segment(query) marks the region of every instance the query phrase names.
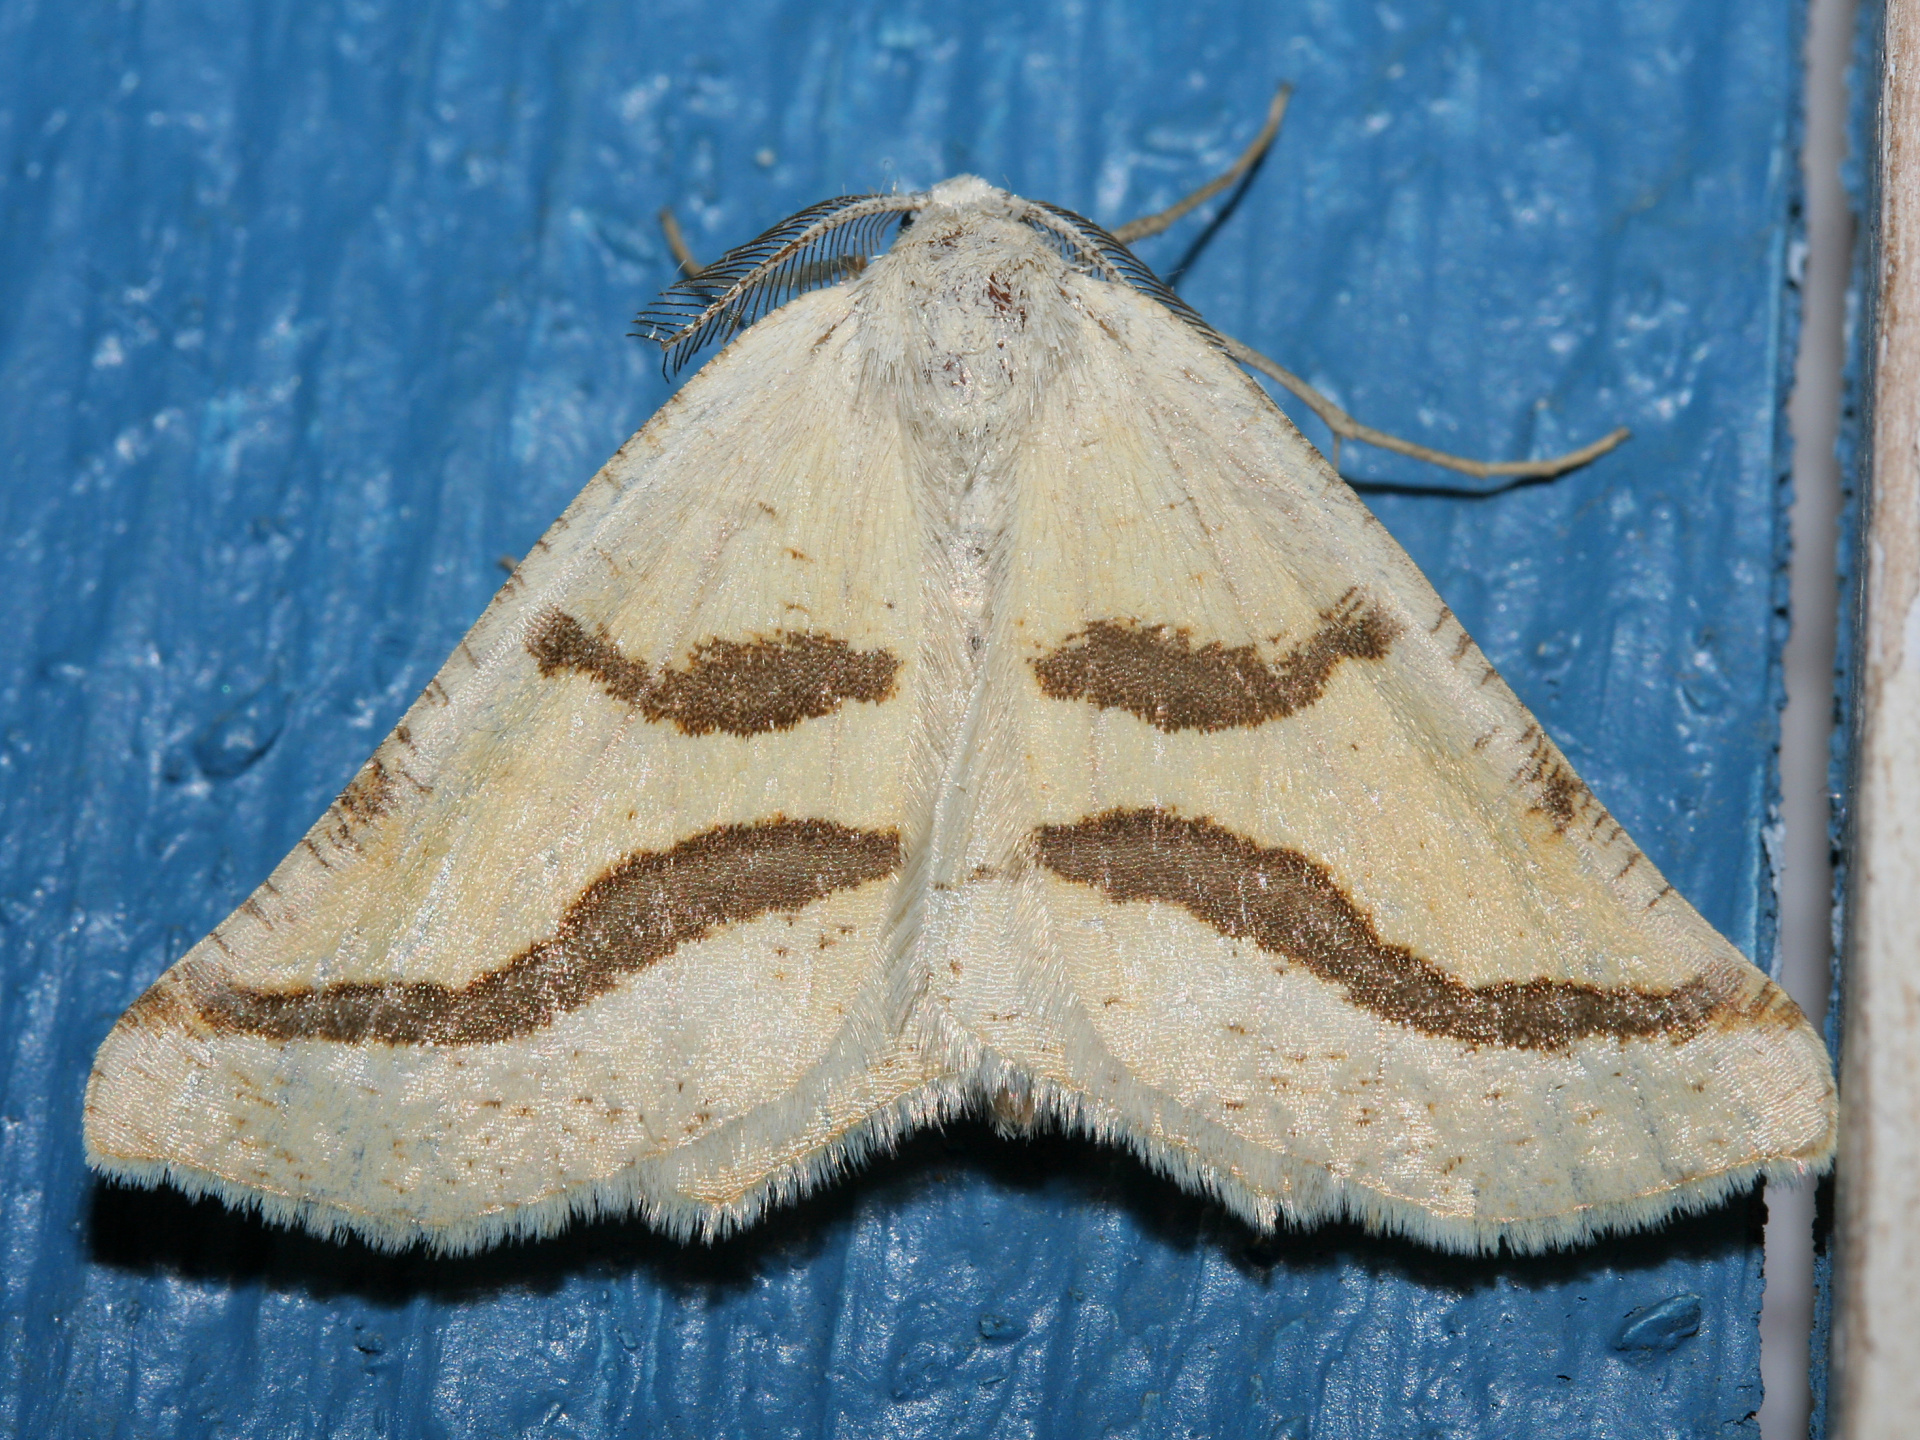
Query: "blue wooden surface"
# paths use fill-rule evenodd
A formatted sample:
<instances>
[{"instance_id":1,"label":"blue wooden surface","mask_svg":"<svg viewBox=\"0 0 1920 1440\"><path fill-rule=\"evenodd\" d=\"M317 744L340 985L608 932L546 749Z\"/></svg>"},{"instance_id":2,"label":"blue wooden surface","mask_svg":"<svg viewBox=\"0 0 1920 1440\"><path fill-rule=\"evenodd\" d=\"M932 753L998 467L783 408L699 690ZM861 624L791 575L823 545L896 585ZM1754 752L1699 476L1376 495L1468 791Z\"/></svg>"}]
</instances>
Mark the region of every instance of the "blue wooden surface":
<instances>
[{"instance_id":1,"label":"blue wooden surface","mask_svg":"<svg viewBox=\"0 0 1920 1440\"><path fill-rule=\"evenodd\" d=\"M451 1263L323 1245L170 1196L99 1189L81 1171L78 1106L92 1051L122 1006L257 883L349 776L548 520L668 390L625 322L670 276L651 212L670 201L708 255L822 196L972 171L1111 223L1167 201L1232 156L1281 76L1301 86L1282 146L1196 254L1201 221L1141 248L1211 320L1300 370L1373 423L1475 454L1543 453L1630 423L1632 446L1574 477L1485 501L1387 492L1376 507L1601 796L1681 889L1749 953L1768 958L1783 449L1776 419L1788 331L1797 12L1789 0L1395 0L1392 4L646 3L0 0L0 635L0 1431L27 1436L1251 1436L1687 1436L1739 1432L1758 1404L1759 1244L1745 1200L1658 1233L1546 1259L1462 1261L1340 1228L1263 1240L1110 1152L1073 1141L1002 1142L973 1127L928 1137L717 1249L684 1249L619 1223ZM1434 473L1372 453L1349 453L1350 472L1419 484Z\"/></svg>"}]
</instances>

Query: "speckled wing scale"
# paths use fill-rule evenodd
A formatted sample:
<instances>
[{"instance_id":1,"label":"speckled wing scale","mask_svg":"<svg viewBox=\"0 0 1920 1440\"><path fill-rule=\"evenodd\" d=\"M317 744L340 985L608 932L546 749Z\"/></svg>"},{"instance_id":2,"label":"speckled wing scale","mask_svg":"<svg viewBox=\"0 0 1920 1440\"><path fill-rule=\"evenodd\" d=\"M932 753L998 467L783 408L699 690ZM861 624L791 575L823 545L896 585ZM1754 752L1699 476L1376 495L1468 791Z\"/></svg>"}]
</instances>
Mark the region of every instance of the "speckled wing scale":
<instances>
[{"instance_id":1,"label":"speckled wing scale","mask_svg":"<svg viewBox=\"0 0 1920 1440\"><path fill-rule=\"evenodd\" d=\"M1346 1215L1453 1249L1545 1248L1702 1206L1758 1177L1797 1178L1830 1163L1835 1103L1826 1052L1795 1007L1671 889L1583 785L1396 544L1192 314L1096 226L963 176L922 195L847 197L806 212L679 288L645 322L675 363L710 339L727 345L609 464L550 531L340 800L244 905L137 1000L103 1043L87 1095L88 1156L107 1175L209 1193L324 1232L455 1250L555 1228L576 1213L637 1211L679 1235L724 1231L910 1128L981 1104L1110 1137L1264 1227Z\"/></svg>"}]
</instances>

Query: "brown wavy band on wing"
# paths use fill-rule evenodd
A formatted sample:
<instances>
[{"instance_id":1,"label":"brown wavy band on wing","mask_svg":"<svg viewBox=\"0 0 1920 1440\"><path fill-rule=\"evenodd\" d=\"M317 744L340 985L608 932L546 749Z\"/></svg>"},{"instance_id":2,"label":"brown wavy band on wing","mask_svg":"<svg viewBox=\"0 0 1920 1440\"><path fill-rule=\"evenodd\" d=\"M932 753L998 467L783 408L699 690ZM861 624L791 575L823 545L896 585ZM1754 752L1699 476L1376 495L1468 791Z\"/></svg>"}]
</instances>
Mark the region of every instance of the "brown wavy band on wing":
<instances>
[{"instance_id":1,"label":"brown wavy band on wing","mask_svg":"<svg viewBox=\"0 0 1920 1440\"><path fill-rule=\"evenodd\" d=\"M302 991L280 992L221 985L193 996L202 1019L216 1031L285 1040L306 1039L397 1044L473 1044L527 1036L612 988L621 976L640 970L725 926L801 909L828 895L893 874L900 866L901 846L897 832L854 829L823 820L774 820L716 827L660 852L635 852L590 884L570 905L552 938L535 944L500 968L459 987L424 982L342 983Z\"/></svg>"},{"instance_id":2,"label":"brown wavy band on wing","mask_svg":"<svg viewBox=\"0 0 1920 1440\"><path fill-rule=\"evenodd\" d=\"M1274 663L1264 661L1253 644L1227 647L1216 641L1195 648L1184 632L1165 626L1142 626L1133 621L1096 620L1048 654L1031 662L1043 692L1053 699L1086 701L1103 708L1122 708L1166 732L1250 727L1289 716L1318 702L1341 660L1383 660L1402 631L1397 621L1350 592L1321 616L1322 626Z\"/></svg>"},{"instance_id":3,"label":"brown wavy band on wing","mask_svg":"<svg viewBox=\"0 0 1920 1440\"><path fill-rule=\"evenodd\" d=\"M1157 901L1177 905L1221 933L1298 963L1318 978L1340 986L1352 1002L1381 1017L1427 1034L1475 1043L1536 1050L1560 1050L1589 1037L1686 1039L1738 1004L1716 994L1703 977L1666 992L1544 979L1467 985L1407 949L1381 940L1367 915L1340 889L1326 869L1296 850L1263 847L1206 819L1184 819L1158 809L1114 809L1069 825L1043 826L1035 832L1038 861L1061 878L1095 887L1114 901Z\"/></svg>"},{"instance_id":4,"label":"brown wavy band on wing","mask_svg":"<svg viewBox=\"0 0 1920 1440\"><path fill-rule=\"evenodd\" d=\"M846 700L880 703L892 696L899 660L887 650L856 650L844 640L815 634L782 632L747 642L711 638L694 647L683 669L664 667L656 672L643 660L626 657L603 631L589 632L575 617L554 609L536 620L525 643L544 678L560 672L578 672L596 680L611 697L635 708L653 722L671 722L685 734L703 735L718 731L744 736L791 728L803 720L832 714Z\"/></svg>"}]
</instances>

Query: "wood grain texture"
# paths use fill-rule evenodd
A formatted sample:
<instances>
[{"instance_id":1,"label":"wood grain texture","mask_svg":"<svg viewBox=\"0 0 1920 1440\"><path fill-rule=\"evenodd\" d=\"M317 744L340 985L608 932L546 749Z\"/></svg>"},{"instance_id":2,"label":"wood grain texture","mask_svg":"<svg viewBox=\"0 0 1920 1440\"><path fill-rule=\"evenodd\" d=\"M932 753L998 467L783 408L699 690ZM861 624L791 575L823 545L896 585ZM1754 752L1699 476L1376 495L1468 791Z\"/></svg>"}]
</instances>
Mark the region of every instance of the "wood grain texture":
<instances>
[{"instance_id":1,"label":"wood grain texture","mask_svg":"<svg viewBox=\"0 0 1920 1440\"><path fill-rule=\"evenodd\" d=\"M1844 969L1846 1038L1842 1054L1842 1134L1837 1199L1831 1410L1832 1434L1851 1440L1906 1433L1920 1409L1920 1375L1911 1361L1920 1341L1920 1235L1912 1219L1920 1175L1920 967L1916 960L1916 889L1920 883L1920 586L1920 4L1887 0L1880 60L1872 321L1868 346L1871 374L1855 681L1855 765Z\"/></svg>"},{"instance_id":2,"label":"wood grain texture","mask_svg":"<svg viewBox=\"0 0 1920 1440\"><path fill-rule=\"evenodd\" d=\"M122 1007L254 885L329 803L548 521L669 389L625 323L673 274L650 215L672 201L706 257L824 195L973 171L1112 223L1169 202L1251 135L1276 77L1300 86L1286 137L1181 283L1200 311L1312 378L1369 423L1496 459L1563 449L1625 422L1637 439L1588 471L1486 502L1387 494L1374 506L1607 805L1716 925L1765 962L1771 894L1763 855L1776 691L1780 442L1796 46L1787 3L1443 4L1290 12L1249 4L824 8L796 3L365 6L38 7L0 0L7 226L0 228L0 435L5 435L0 671L0 1431L56 1437L381 1434L1499 1436L1737 1433L1756 1404L1757 1241L1738 1203L1658 1235L1546 1260L1467 1262L1338 1229L1264 1244L1107 1150L998 1142L984 1126L929 1138L735 1243L693 1251L614 1225L468 1262L386 1259L286 1236L209 1207L91 1187L79 1163L79 1100L91 1053ZM1418 466L1349 450L1350 472L1424 484ZM1198 225L1142 247L1163 272L1180 267Z\"/></svg>"}]
</instances>

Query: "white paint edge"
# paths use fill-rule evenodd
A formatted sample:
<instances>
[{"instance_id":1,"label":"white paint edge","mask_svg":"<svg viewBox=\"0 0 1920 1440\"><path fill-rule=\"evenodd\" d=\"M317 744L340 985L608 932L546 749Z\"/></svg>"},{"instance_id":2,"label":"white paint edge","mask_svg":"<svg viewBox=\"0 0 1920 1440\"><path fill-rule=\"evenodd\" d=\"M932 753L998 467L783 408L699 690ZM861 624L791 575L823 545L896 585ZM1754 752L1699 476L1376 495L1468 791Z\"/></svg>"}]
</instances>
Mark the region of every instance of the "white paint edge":
<instances>
[{"instance_id":1,"label":"white paint edge","mask_svg":"<svg viewBox=\"0 0 1920 1440\"><path fill-rule=\"evenodd\" d=\"M1865 532L1859 558L1862 574L1850 875L1844 960L1846 1025L1841 1074L1841 1137L1837 1189L1836 1280L1831 1432L1844 1440L1912 1435L1920 1410L1920 1143L1920 654L1911 642L1920 608L1920 0L1886 0L1877 150L1879 198Z\"/></svg>"}]
</instances>

